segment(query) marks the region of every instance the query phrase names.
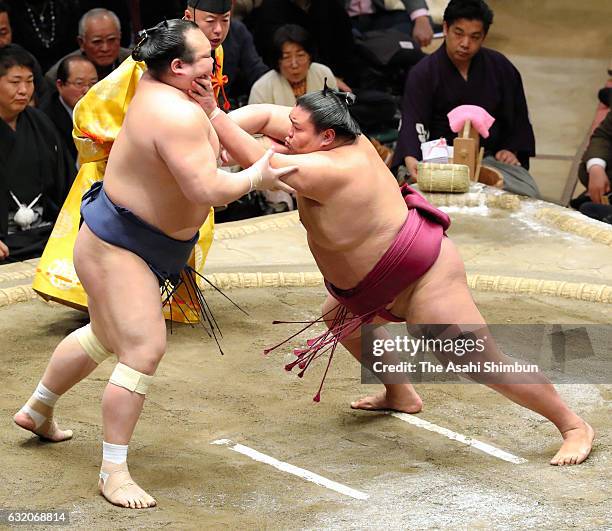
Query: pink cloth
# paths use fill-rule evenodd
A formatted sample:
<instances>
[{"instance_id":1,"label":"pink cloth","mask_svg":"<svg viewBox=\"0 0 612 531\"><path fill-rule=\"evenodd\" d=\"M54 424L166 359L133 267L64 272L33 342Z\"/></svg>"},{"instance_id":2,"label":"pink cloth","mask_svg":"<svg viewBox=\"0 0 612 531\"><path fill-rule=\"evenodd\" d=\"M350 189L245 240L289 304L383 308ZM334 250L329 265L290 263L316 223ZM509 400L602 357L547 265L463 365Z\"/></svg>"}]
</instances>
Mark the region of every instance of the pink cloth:
<instances>
[{"instance_id":1,"label":"pink cloth","mask_svg":"<svg viewBox=\"0 0 612 531\"><path fill-rule=\"evenodd\" d=\"M349 290L339 290L326 280L326 286L331 295L350 310L353 315L360 316L378 312L395 299L402 291L425 273L435 261L439 253L443 233L451 225L448 215L429 204L425 198L408 185L404 185L401 190L409 210L404 224L390 247L364 279L355 287Z\"/></svg>"},{"instance_id":2,"label":"pink cloth","mask_svg":"<svg viewBox=\"0 0 612 531\"><path fill-rule=\"evenodd\" d=\"M435 262L439 254L443 235L451 223L448 215L429 204L424 197L406 184L401 189L408 209L406 220L390 247L360 283L352 289L340 290L327 281L325 283L329 293L340 302L340 309L327 331L315 338L307 340L307 348L294 350L297 359L284 368L289 371L298 366L301 370L298 376L302 376L312 361L329 352L328 364L320 386L314 400L319 402L321 390L337 344L363 325L371 322L378 315L392 322L401 322L405 320L395 316L385 309L402 291L426 273ZM326 315L311 323L289 339L294 337L316 323L324 320ZM287 340L272 348L264 350L266 354L284 344Z\"/></svg>"},{"instance_id":3,"label":"pink cloth","mask_svg":"<svg viewBox=\"0 0 612 531\"><path fill-rule=\"evenodd\" d=\"M489 114L486 110L479 106L471 105L461 105L450 111L447 115L452 132L458 133L462 130L466 121L469 119L474 127L483 138L488 138L489 134L489 130L495 121L495 118Z\"/></svg>"},{"instance_id":4,"label":"pink cloth","mask_svg":"<svg viewBox=\"0 0 612 531\"><path fill-rule=\"evenodd\" d=\"M369 15L374 13L374 7L371 0L350 0L347 9L348 15L351 17L363 15Z\"/></svg>"}]
</instances>

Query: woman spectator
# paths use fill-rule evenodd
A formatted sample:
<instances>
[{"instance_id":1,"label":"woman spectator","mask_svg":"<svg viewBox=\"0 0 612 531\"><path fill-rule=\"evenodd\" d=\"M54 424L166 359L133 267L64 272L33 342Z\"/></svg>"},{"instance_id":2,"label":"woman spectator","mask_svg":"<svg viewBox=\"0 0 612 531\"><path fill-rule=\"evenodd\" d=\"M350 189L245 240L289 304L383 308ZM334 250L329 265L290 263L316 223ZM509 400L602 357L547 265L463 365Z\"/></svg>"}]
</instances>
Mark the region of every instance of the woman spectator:
<instances>
[{"instance_id":1,"label":"woman spectator","mask_svg":"<svg viewBox=\"0 0 612 531\"><path fill-rule=\"evenodd\" d=\"M329 87L336 89L337 85L334 75L327 66L311 61L315 54L313 42L308 32L300 26L292 24L280 26L274 33L272 47L268 64L274 68L256 81L251 89L248 103L269 103L288 106L295 106L297 98L307 93L323 89L326 79ZM293 198L287 193L283 191L263 191L267 206L267 211L271 213L292 210L296 207Z\"/></svg>"},{"instance_id":2,"label":"woman spectator","mask_svg":"<svg viewBox=\"0 0 612 531\"><path fill-rule=\"evenodd\" d=\"M294 106L298 97L307 93L323 89L326 77L329 88L337 89L337 84L333 72L327 66L312 61L315 54L314 45L309 33L299 25L288 24L278 28L273 37L273 44L268 64L275 69L263 75L252 87L248 103L270 103L289 106Z\"/></svg>"}]
</instances>

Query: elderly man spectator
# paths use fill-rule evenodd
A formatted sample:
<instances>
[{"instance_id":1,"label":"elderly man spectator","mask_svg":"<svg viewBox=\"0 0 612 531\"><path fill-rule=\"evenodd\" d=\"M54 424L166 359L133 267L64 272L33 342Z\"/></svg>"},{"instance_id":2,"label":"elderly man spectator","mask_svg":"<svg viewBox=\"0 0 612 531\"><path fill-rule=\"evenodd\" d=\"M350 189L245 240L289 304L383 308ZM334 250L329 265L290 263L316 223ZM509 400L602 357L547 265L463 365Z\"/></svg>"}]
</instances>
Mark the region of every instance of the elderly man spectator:
<instances>
[{"instance_id":1,"label":"elderly man spectator","mask_svg":"<svg viewBox=\"0 0 612 531\"><path fill-rule=\"evenodd\" d=\"M121 46L128 47L132 44L132 37L136 35L137 31L134 31L133 23L131 19L131 10L133 2L130 0L79 0L80 9L80 15L84 14L88 11L95 8L105 8L115 13L118 17L120 21L122 30L121 41ZM155 21L156 23L164 19L161 17ZM171 19L176 17L167 17ZM164 3L168 2L165 0Z\"/></svg>"},{"instance_id":2,"label":"elderly man spectator","mask_svg":"<svg viewBox=\"0 0 612 531\"><path fill-rule=\"evenodd\" d=\"M44 78L41 67L37 60L32 56L34 67L34 85L35 89L32 104L36 106L42 105L50 98L51 88L50 84ZM12 29L10 19L10 8L6 2L0 0L0 48L12 43Z\"/></svg>"},{"instance_id":3,"label":"elderly man spectator","mask_svg":"<svg viewBox=\"0 0 612 531\"><path fill-rule=\"evenodd\" d=\"M0 260L31 258L40 254L50 233L51 228L74 177L74 163L53 124L44 113L28 105L34 91L33 78L33 63L31 55L21 47L11 44L0 49Z\"/></svg>"},{"instance_id":4,"label":"elderly man spectator","mask_svg":"<svg viewBox=\"0 0 612 531\"><path fill-rule=\"evenodd\" d=\"M80 19L77 39L80 48L67 55L82 55L88 58L96 67L98 79L103 79L123 62L130 55L131 51L120 46L121 34L121 25L119 19L115 13L103 8L95 8L85 13ZM65 56L48 70L45 76L51 83L55 83L57 76L57 68Z\"/></svg>"},{"instance_id":5,"label":"elderly man spectator","mask_svg":"<svg viewBox=\"0 0 612 531\"><path fill-rule=\"evenodd\" d=\"M451 131L447 115L453 109L461 105L474 105L482 107L496 120L490 130L489 137L482 142L485 152L483 165L492 167L503 175L505 191L538 198L539 191L534 179L529 173L529 158L535 155L535 138L528 114L528 110L520 73L505 56L494 50L482 47L494 14L483 0L452 0L445 9L443 27L446 42L437 51L423 59L410 71L405 85L402 109L402 124L393 163L394 167L404 163L411 177L416 178L418 161L421 157L420 144L430 139L444 138L451 144L456 134Z\"/></svg>"},{"instance_id":6,"label":"elderly man spectator","mask_svg":"<svg viewBox=\"0 0 612 531\"><path fill-rule=\"evenodd\" d=\"M426 46L431 43L433 36L433 29L430 21L426 0L343 0L354 28L363 33L372 30L383 30L394 28L408 35L420 46Z\"/></svg>"},{"instance_id":7,"label":"elderly man spectator","mask_svg":"<svg viewBox=\"0 0 612 531\"><path fill-rule=\"evenodd\" d=\"M76 104L98 80L96 69L92 62L84 56L77 55L67 57L61 61L57 70L57 76L56 85L57 91L45 105L41 106L41 110L47 114L58 130L73 159L77 160L77 151L72 137L73 121L73 110Z\"/></svg>"}]
</instances>

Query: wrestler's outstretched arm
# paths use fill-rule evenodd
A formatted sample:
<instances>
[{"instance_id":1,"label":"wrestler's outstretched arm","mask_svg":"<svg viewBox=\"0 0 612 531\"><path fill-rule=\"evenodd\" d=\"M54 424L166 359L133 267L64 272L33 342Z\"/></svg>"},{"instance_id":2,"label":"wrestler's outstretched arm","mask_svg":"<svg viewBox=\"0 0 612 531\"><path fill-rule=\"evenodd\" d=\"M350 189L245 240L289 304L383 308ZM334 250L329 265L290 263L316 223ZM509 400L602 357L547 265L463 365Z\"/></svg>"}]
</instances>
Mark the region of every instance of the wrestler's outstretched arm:
<instances>
[{"instance_id":1,"label":"wrestler's outstretched arm","mask_svg":"<svg viewBox=\"0 0 612 531\"><path fill-rule=\"evenodd\" d=\"M239 125L241 129L252 135L257 134L263 134L282 143L290 131L291 123L289 115L293 107L270 104L252 104L244 106L229 113L233 121Z\"/></svg>"},{"instance_id":2,"label":"wrestler's outstretched arm","mask_svg":"<svg viewBox=\"0 0 612 531\"><path fill-rule=\"evenodd\" d=\"M229 173L217 168L217 158L209 141L210 123L201 111L195 113L192 105L177 104L168 109L164 129L157 133L155 139L156 147L184 194L192 201L199 204L217 206L226 204L239 198L253 189L279 189L292 190L279 178L296 169L291 167L273 169L269 164L270 154L266 155L264 150L260 151L262 156L245 166L246 170L236 173Z\"/></svg>"},{"instance_id":3,"label":"wrestler's outstretched arm","mask_svg":"<svg viewBox=\"0 0 612 531\"><path fill-rule=\"evenodd\" d=\"M269 104L248 105L227 115L218 111L210 86L203 86L194 82L193 89L190 94L212 118L211 122L221 141L234 160L238 161L243 167L247 167L263 155L265 148L248 133L262 133L273 138L285 138L292 126L289 114L293 108ZM342 171L343 162L338 154L332 151L321 151L312 153L291 155L277 154L272 158L271 165L276 168L298 167L296 171L283 177L283 181L301 195L319 202L325 202L329 195L350 182L350 172Z\"/></svg>"}]
</instances>

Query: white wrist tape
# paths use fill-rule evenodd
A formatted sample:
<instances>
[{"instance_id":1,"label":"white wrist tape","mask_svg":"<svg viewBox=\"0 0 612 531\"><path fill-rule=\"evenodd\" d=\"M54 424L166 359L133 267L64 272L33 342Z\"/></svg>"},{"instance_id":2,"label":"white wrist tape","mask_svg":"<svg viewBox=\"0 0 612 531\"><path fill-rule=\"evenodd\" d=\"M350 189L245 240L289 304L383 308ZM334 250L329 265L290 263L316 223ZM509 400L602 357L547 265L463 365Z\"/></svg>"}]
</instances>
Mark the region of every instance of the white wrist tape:
<instances>
[{"instance_id":1,"label":"white wrist tape","mask_svg":"<svg viewBox=\"0 0 612 531\"><path fill-rule=\"evenodd\" d=\"M218 115L222 113L222 111L218 108L220 107L216 107L213 111L209 116L209 121L212 122Z\"/></svg>"},{"instance_id":2,"label":"white wrist tape","mask_svg":"<svg viewBox=\"0 0 612 531\"><path fill-rule=\"evenodd\" d=\"M249 169L244 170L244 172L248 178L250 183L250 187L248 192L259 189L263 180L263 176L259 169L252 165Z\"/></svg>"}]
</instances>

